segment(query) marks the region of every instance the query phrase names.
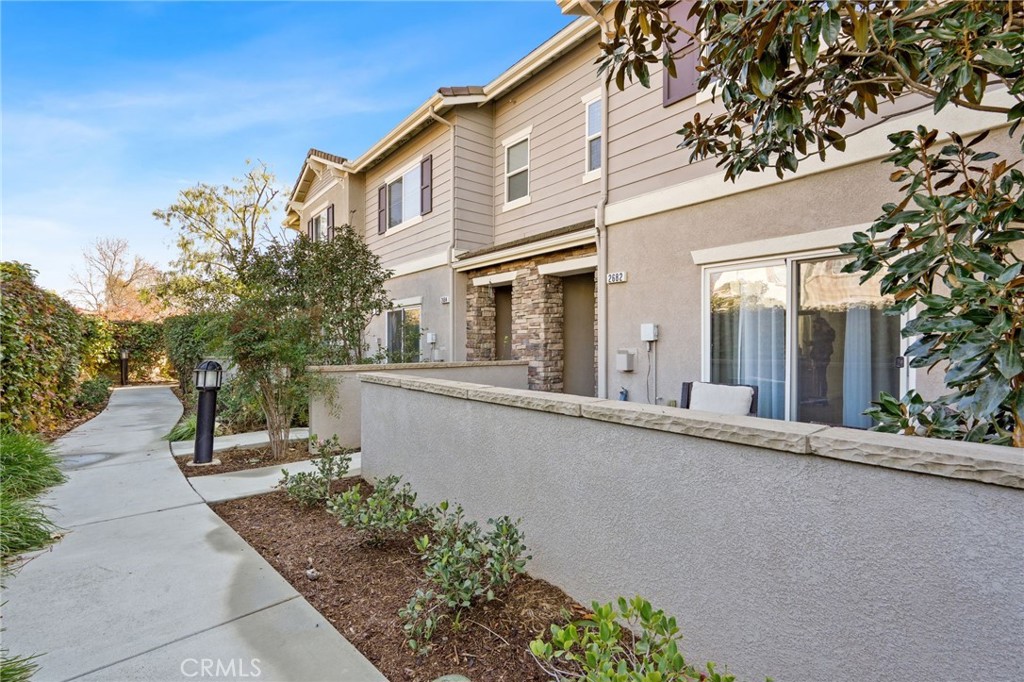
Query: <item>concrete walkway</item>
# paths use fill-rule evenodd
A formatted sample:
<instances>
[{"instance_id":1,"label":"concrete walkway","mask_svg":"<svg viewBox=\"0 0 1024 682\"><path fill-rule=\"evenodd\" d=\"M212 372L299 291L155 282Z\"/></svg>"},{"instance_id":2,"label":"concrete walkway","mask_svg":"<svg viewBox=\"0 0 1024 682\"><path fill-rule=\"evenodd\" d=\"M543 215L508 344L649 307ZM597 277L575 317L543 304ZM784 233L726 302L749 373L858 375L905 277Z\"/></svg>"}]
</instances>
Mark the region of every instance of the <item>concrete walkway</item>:
<instances>
[{"instance_id":1,"label":"concrete walkway","mask_svg":"<svg viewBox=\"0 0 1024 682\"><path fill-rule=\"evenodd\" d=\"M57 441L70 480L50 493L51 518L69 532L57 545L34 556L15 576L5 580L3 645L15 655L43 654L35 680L187 680L191 679L374 682L386 679L248 545L207 507L181 474L161 438L181 414L180 404L167 387L139 387L115 390L106 412Z\"/></svg>"},{"instance_id":2,"label":"concrete walkway","mask_svg":"<svg viewBox=\"0 0 1024 682\"><path fill-rule=\"evenodd\" d=\"M237 447L242 448L251 448L267 446L270 441L266 430L246 433L214 437L213 452L219 452ZM170 443L171 452L176 457L194 454L194 440L176 441ZM309 439L309 428L300 428L290 428L289 433L289 441Z\"/></svg>"},{"instance_id":3,"label":"concrete walkway","mask_svg":"<svg viewBox=\"0 0 1024 682\"><path fill-rule=\"evenodd\" d=\"M282 469L286 469L291 474L316 471L311 459L297 462L226 473L192 477L188 480L196 492L208 503L213 503L268 493L274 491L282 476ZM361 453L352 453L350 467L347 477L360 476Z\"/></svg>"}]
</instances>

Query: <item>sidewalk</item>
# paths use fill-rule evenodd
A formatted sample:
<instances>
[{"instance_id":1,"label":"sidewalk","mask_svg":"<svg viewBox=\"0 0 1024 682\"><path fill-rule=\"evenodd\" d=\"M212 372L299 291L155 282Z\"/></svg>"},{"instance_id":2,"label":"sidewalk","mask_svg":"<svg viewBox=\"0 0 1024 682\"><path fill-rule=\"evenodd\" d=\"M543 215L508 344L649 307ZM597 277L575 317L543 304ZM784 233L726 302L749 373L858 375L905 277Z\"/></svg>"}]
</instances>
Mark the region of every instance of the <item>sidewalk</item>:
<instances>
[{"instance_id":1,"label":"sidewalk","mask_svg":"<svg viewBox=\"0 0 1024 682\"><path fill-rule=\"evenodd\" d=\"M59 543L37 555L4 585L3 645L16 655L43 654L35 681L84 679L113 681L213 679L230 680L376 682L385 679L264 560L208 508L179 471L161 438L180 417L180 403L164 386L117 389L104 413L57 441L70 481L52 491L47 499L53 521L69 532Z\"/></svg>"}]
</instances>

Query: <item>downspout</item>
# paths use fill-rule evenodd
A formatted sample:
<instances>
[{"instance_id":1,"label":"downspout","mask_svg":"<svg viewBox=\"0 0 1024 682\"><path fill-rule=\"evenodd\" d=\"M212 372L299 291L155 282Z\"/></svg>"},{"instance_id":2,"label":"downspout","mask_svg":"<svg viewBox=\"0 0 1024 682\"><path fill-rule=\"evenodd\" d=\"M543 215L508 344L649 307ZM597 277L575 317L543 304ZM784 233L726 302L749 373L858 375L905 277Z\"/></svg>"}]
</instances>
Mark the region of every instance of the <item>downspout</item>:
<instances>
[{"instance_id":1,"label":"downspout","mask_svg":"<svg viewBox=\"0 0 1024 682\"><path fill-rule=\"evenodd\" d=\"M598 330L598 377L597 398L608 398L608 311L607 288L608 253L607 227L605 221L605 210L608 202L609 186L610 162L608 155L609 86L606 80L602 78L601 99L602 114L601 133L601 155L603 166L600 178L600 192L595 214L596 241L598 260L597 278L598 300Z\"/></svg>"},{"instance_id":2,"label":"downspout","mask_svg":"<svg viewBox=\"0 0 1024 682\"><path fill-rule=\"evenodd\" d=\"M452 172L452 186L449 233L449 243L447 251L447 261L449 269L449 289L450 293L449 312L449 361L453 363L456 359L456 272L454 268L454 254L456 246L456 236L455 207L456 195L454 178L455 158L455 124L438 115L432 106L427 110L432 119L447 126L450 132L450 161Z\"/></svg>"}]
</instances>

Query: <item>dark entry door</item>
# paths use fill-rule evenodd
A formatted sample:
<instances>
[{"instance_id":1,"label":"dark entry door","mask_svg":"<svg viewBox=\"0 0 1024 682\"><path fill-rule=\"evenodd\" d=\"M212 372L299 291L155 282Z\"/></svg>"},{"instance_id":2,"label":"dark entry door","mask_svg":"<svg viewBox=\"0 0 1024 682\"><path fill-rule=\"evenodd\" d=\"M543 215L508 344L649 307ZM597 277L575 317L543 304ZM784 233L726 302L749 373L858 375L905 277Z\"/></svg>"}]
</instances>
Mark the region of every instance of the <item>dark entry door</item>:
<instances>
[{"instance_id":1,"label":"dark entry door","mask_svg":"<svg viewBox=\"0 0 1024 682\"><path fill-rule=\"evenodd\" d=\"M496 336L495 343L495 360L512 360L512 287L508 286L494 287Z\"/></svg>"},{"instance_id":2,"label":"dark entry door","mask_svg":"<svg viewBox=\"0 0 1024 682\"><path fill-rule=\"evenodd\" d=\"M595 357L595 273L586 273L563 278L564 364L563 380L565 393L586 396L596 396Z\"/></svg>"}]
</instances>

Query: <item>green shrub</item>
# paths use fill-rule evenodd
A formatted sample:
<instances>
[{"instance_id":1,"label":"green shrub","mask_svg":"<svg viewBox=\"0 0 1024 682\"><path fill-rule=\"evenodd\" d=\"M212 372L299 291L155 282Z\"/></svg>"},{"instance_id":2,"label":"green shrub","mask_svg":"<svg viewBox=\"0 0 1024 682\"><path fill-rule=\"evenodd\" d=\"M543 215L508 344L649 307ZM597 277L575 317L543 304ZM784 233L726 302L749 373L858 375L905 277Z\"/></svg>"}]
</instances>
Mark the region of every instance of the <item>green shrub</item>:
<instances>
[{"instance_id":1,"label":"green shrub","mask_svg":"<svg viewBox=\"0 0 1024 682\"><path fill-rule=\"evenodd\" d=\"M525 564L529 557L524 555L526 548L517 522L508 517L487 520L491 530L485 534L476 522L465 522L463 508L457 505L449 512L449 503L445 500L434 511L433 537L424 535L416 540L416 548L424 564L426 589L420 588L400 612L409 645L414 651L426 651L436 627L444 620L450 619L455 630L460 627L462 611L480 600L489 601L494 599L497 591L508 586L519 575L525 572Z\"/></svg>"},{"instance_id":2,"label":"green shrub","mask_svg":"<svg viewBox=\"0 0 1024 682\"><path fill-rule=\"evenodd\" d=\"M351 451L341 447L336 434L321 442L314 434L309 441L309 450L317 456L313 461L315 472L300 472L292 476L286 469L282 469L282 478L278 485L285 490L288 496L304 507L312 507L326 502L330 496L330 486L333 481L343 478L348 472L351 464Z\"/></svg>"},{"instance_id":3,"label":"green shrub","mask_svg":"<svg viewBox=\"0 0 1024 682\"><path fill-rule=\"evenodd\" d=\"M9 429L0 429L0 496L6 499L23 499L37 494L49 487L62 483L66 478L58 467L58 459L53 451L53 447L34 436L15 432Z\"/></svg>"},{"instance_id":4,"label":"green shrub","mask_svg":"<svg viewBox=\"0 0 1024 682\"><path fill-rule=\"evenodd\" d=\"M654 610L650 603L638 596L630 600L620 597L616 608L611 603L603 605L593 601L591 619L571 621L564 626L552 625L550 641L539 638L531 642L530 650L545 671L555 679L578 682L734 682L735 676L718 672L713 663L708 663L705 672L687 663L677 646L681 636L675 618L668 616L661 610ZM569 666L558 667L563 661Z\"/></svg>"},{"instance_id":5,"label":"green shrub","mask_svg":"<svg viewBox=\"0 0 1024 682\"><path fill-rule=\"evenodd\" d=\"M197 429L197 417L194 413L183 417L162 439L173 442L180 441L194 440Z\"/></svg>"},{"instance_id":6,"label":"green shrub","mask_svg":"<svg viewBox=\"0 0 1024 682\"><path fill-rule=\"evenodd\" d=\"M165 350L172 374L177 378L180 390L187 395L192 389L192 373L196 365L205 357L217 352L220 339L223 334L224 316L214 313L196 313L166 318L163 322L163 334Z\"/></svg>"},{"instance_id":7,"label":"green shrub","mask_svg":"<svg viewBox=\"0 0 1024 682\"><path fill-rule=\"evenodd\" d=\"M0 364L4 365L0 379L0 425L12 427L21 432L45 430L57 424L72 405L81 366L84 322L72 306L58 296L35 285L35 273L28 265L14 262L2 262L0 266L0 294L4 303L0 307Z\"/></svg>"},{"instance_id":8,"label":"green shrub","mask_svg":"<svg viewBox=\"0 0 1024 682\"><path fill-rule=\"evenodd\" d=\"M422 519L422 512L415 506L416 496L408 483L399 489L400 476L390 476L377 482L373 492L363 501L361 488L359 484L328 501L328 511L339 519L341 525L354 528L363 538L363 543L368 546L381 546L389 540L408 532L411 526Z\"/></svg>"},{"instance_id":9,"label":"green shrub","mask_svg":"<svg viewBox=\"0 0 1024 682\"><path fill-rule=\"evenodd\" d=\"M40 505L32 499L20 499L4 496L0 501L0 554L0 559L5 562L9 559L25 552L45 547L53 538L53 533L57 530L53 523L46 517Z\"/></svg>"},{"instance_id":10,"label":"green shrub","mask_svg":"<svg viewBox=\"0 0 1024 682\"><path fill-rule=\"evenodd\" d=\"M75 398L75 406L88 409L96 409L102 406L108 398L111 386L111 381L104 377L98 377L84 381L79 387L78 392Z\"/></svg>"},{"instance_id":11,"label":"green shrub","mask_svg":"<svg viewBox=\"0 0 1024 682\"><path fill-rule=\"evenodd\" d=\"M120 376L120 350L125 349L129 350L128 375L129 381L147 381L166 377L170 374L164 341L163 323L147 321L113 321L107 323L111 337L111 344L100 368L101 372L112 377Z\"/></svg>"},{"instance_id":12,"label":"green shrub","mask_svg":"<svg viewBox=\"0 0 1024 682\"><path fill-rule=\"evenodd\" d=\"M228 433L242 433L266 429L266 419L253 388L244 381L237 377L226 382L218 392L218 418Z\"/></svg>"},{"instance_id":13,"label":"green shrub","mask_svg":"<svg viewBox=\"0 0 1024 682\"><path fill-rule=\"evenodd\" d=\"M39 667L34 661L38 656L10 656L6 649L0 649L0 680L7 682L28 682Z\"/></svg>"}]
</instances>

